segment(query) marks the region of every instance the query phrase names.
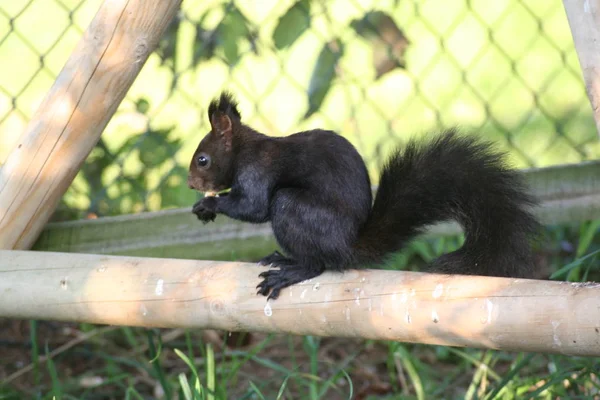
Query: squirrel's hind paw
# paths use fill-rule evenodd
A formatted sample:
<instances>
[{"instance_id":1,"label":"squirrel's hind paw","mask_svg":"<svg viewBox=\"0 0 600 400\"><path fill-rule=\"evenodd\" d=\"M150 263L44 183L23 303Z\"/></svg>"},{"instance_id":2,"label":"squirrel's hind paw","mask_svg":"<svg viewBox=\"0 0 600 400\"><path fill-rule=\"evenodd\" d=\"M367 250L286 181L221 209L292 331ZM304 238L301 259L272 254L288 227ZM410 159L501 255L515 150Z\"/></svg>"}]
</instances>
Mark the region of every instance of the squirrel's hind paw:
<instances>
[{"instance_id":1,"label":"squirrel's hind paw","mask_svg":"<svg viewBox=\"0 0 600 400\"><path fill-rule=\"evenodd\" d=\"M267 300L278 298L281 290L297 283L319 276L324 270L323 268L316 269L303 266L294 263L293 260L285 258L284 262L273 262L271 266L276 267L258 275L264 280L256 286L258 290L257 294L268 296Z\"/></svg>"}]
</instances>

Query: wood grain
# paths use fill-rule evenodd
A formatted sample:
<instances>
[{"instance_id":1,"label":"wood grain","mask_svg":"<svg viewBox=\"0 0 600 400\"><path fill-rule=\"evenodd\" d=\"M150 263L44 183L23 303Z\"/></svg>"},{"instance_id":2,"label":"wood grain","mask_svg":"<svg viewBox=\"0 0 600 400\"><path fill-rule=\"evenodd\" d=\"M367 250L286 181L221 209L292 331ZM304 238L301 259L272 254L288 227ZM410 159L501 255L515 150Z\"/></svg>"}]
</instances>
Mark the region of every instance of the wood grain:
<instances>
[{"instance_id":1,"label":"wood grain","mask_svg":"<svg viewBox=\"0 0 600 400\"><path fill-rule=\"evenodd\" d=\"M575 47L585 83L587 93L592 109L598 133L600 134L600 1L596 0L562 0L572 34Z\"/></svg>"},{"instance_id":2,"label":"wood grain","mask_svg":"<svg viewBox=\"0 0 600 400\"><path fill-rule=\"evenodd\" d=\"M22 135L0 171L0 249L26 249L32 245L55 209L61 197L69 186L87 156L97 142L99 137L179 7L181 0L106 0L101 7Z\"/></svg>"},{"instance_id":3,"label":"wood grain","mask_svg":"<svg viewBox=\"0 0 600 400\"><path fill-rule=\"evenodd\" d=\"M133 326L160 327L211 328L232 331L255 331L342 337L356 337L442 345L600 357L600 284L593 284L371 270L354 270L343 273L329 273L283 290L279 299L267 302L265 297L254 294L262 268L252 264L224 262L0 250L0 317L70 321Z\"/></svg>"}]
</instances>

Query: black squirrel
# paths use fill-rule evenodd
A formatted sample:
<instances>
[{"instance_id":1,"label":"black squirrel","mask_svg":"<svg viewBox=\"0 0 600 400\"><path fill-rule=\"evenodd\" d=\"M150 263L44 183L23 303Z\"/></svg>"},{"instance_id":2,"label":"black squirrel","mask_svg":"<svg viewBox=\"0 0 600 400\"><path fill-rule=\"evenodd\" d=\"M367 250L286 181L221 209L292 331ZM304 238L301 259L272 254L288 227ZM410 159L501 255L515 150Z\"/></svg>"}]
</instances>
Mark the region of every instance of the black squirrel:
<instances>
[{"instance_id":1,"label":"black squirrel","mask_svg":"<svg viewBox=\"0 0 600 400\"><path fill-rule=\"evenodd\" d=\"M257 286L259 293L275 300L283 288L320 275L325 270L340 271L366 264L372 265L385 261L386 256L398 251L428 225L447 220L456 220L466 232L463 247L433 260L430 270L435 272L513 277L530 277L534 268L530 240L539 225L529 210L537 202L527 191L519 173L505 165L502 153L493 150L492 144L450 130L424 141L414 140L394 152L383 167L376 196L373 204L369 176L361 156L349 141L331 131L318 129L296 133L285 137L268 137L242 123L236 102L230 93L225 92L209 104L208 115L212 129L201 141L190 163L188 186L201 192L231 190L219 196L206 196L193 206L193 213L204 222L213 221L218 213L249 223L271 222L275 237L286 256L276 251L260 260L260 264L275 267L258 275L264 280Z\"/></svg>"}]
</instances>

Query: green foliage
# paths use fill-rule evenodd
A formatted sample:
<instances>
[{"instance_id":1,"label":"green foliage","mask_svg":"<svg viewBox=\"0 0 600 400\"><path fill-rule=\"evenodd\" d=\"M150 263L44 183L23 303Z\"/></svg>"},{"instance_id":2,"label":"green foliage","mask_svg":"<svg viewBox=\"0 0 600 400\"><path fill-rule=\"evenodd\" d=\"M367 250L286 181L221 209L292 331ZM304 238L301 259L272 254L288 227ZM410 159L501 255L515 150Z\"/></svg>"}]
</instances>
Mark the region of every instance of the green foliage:
<instances>
[{"instance_id":1,"label":"green foliage","mask_svg":"<svg viewBox=\"0 0 600 400\"><path fill-rule=\"evenodd\" d=\"M516 167L576 162L598 156L600 149L561 1L528 2L521 0L509 0L485 7L480 1L469 5L459 1L434 0L418 6L410 2L333 2L310 0L291 0L287 2L250 2L219 0L213 2L187 1L169 26L96 147L68 192L54 220L85 218L89 213L101 216L187 206L196 198L185 188L170 196L176 182L182 182L190 153L207 126L205 108L210 98L226 87L239 95L245 118L257 128L274 135L318 127L333 129L348 138L362 154L375 181L381 160L393 140L435 129L457 125L497 141L503 150L509 150ZM6 15L0 24L6 36L0 45L0 57L10 61L16 53L23 57L5 64L0 81L5 101L0 102L0 164L16 136L23 129L101 2L89 0L79 6L49 2L7 2L0 7ZM165 134L167 145L156 149L157 136Z\"/></svg>"},{"instance_id":2,"label":"green foliage","mask_svg":"<svg viewBox=\"0 0 600 400\"><path fill-rule=\"evenodd\" d=\"M239 61L241 57L239 46L241 40L252 42L253 38L246 17L233 5L226 10L225 17L217 29L218 47L222 48L224 57L228 65L231 67L235 66Z\"/></svg>"},{"instance_id":3,"label":"green foliage","mask_svg":"<svg viewBox=\"0 0 600 400\"><path fill-rule=\"evenodd\" d=\"M74 186L80 188L77 192L72 188L63 201L53 220L76 219L91 214L101 216L127 214L141 211L190 206L198 195L186 187L187 165L177 157L184 144L177 121L167 124L154 122L155 114L165 105L156 97L146 93L132 99L132 112L148 121L144 130L140 131L133 128L121 127L123 141L115 140L114 136L101 139L84 164ZM237 2L222 2L213 7L203 8L192 16L180 14L170 23L155 50L162 68L170 71L171 76L169 89L171 94L184 90L181 73L191 68L198 69L219 59L232 71L249 54L259 55L258 36L260 27L246 16L245 12ZM377 79L395 69L405 67L404 55L408 44L403 32L389 14L383 11L365 11L362 16L352 19L350 27L357 35L348 35L339 30L323 43L312 65L308 64L305 68L312 69L306 90L307 109L302 118L308 119L320 110L334 87L339 74L346 47L361 39L372 49L372 65ZM274 48L280 51L291 51L312 27L316 7L326 13L331 11L314 0L299 0L289 5L279 17L270 35Z\"/></svg>"},{"instance_id":4,"label":"green foliage","mask_svg":"<svg viewBox=\"0 0 600 400\"><path fill-rule=\"evenodd\" d=\"M277 26L273 33L273 41L277 49L281 50L292 45L311 25L311 0L299 0L292 5L283 16L279 18Z\"/></svg>"},{"instance_id":5,"label":"green foliage","mask_svg":"<svg viewBox=\"0 0 600 400\"><path fill-rule=\"evenodd\" d=\"M222 87L233 86L255 103L255 120L268 120L275 131L282 126L310 127L312 116L320 125L363 133L351 138L365 156L380 161L376 137L389 144L391 136L457 123L476 127L499 142L507 142L518 162L535 160L540 164L575 162L590 156L598 141L580 77L572 71L579 68L560 2L473 2L467 6L441 1L419 5L395 0L395 10L387 10L382 2L372 2L351 16L328 15L337 3L302 0L287 3L263 24L274 29L265 33L242 2L183 2L186 11L170 24L157 49L119 112L127 114L126 123L116 122L93 150L55 218L78 219L86 214L113 215L191 205L197 195L186 187L187 160L178 156L196 145L185 136L203 130L206 100ZM598 359L455 348L377 341L253 334L250 344L227 344L227 332L221 341L199 330L161 330L120 327L45 359L59 345L82 333L101 329L90 325L53 325L42 334L39 323L32 322L22 338L17 336L26 324L2 337L0 367L11 373L32 364L32 369L18 380L0 384L0 399L37 398L116 398L137 399L156 398L191 399L287 399L294 398L433 399L594 398L600 389ZM600 278L598 220L579 225L548 228L548 242L541 246L540 256L556 278L574 281ZM388 268L413 268L459 246L462 238L417 241L389 263ZM23 42L8 39L0 47L0 55L23 54L18 63L8 65L0 84L6 91L17 93L21 88L13 83L31 79L20 71L25 67L38 69L39 55L22 52ZM269 79L253 80L241 64L277 49L277 56L260 60ZM34 99L41 97L51 83L37 78L24 94ZM298 114L286 119L273 114L269 106L283 102ZM306 62L301 67L284 69L289 54L300 48L303 56L290 59ZM268 102L271 91L291 74L290 88L277 92L276 102ZM328 110L328 99L340 96L351 105ZM65 51L50 68L58 72L71 47ZM36 35L21 35L26 38L53 38L41 27ZM35 1L24 15L50 5ZM100 385L83 384L87 376L101 377ZM56 25L54 15L44 9L41 15ZM401 79L393 80L394 72L407 72ZM319 120L320 114L343 122ZM15 26L39 27L16 20ZM21 118L28 113L20 109L14 113ZM270 112L260 116L261 106Z\"/></svg>"},{"instance_id":6,"label":"green foliage","mask_svg":"<svg viewBox=\"0 0 600 400\"><path fill-rule=\"evenodd\" d=\"M47 343L45 347L46 363L47 371L51 381L51 391L53 398L60 399L62 398L62 385L58 376L54 361L49 356L49 349Z\"/></svg>"},{"instance_id":7,"label":"green foliage","mask_svg":"<svg viewBox=\"0 0 600 400\"><path fill-rule=\"evenodd\" d=\"M201 384L199 376L196 368L190 358L178 349L174 349L174 351L185 363L193 374L193 388L189 385L187 377L184 373L180 373L178 377L180 382L181 387L184 393L186 400L197 399L205 399L206 397L203 385ZM212 370L211 368L210 374L214 374L214 365Z\"/></svg>"},{"instance_id":8,"label":"green foliage","mask_svg":"<svg viewBox=\"0 0 600 400\"><path fill-rule=\"evenodd\" d=\"M29 362L38 363L39 343L48 342L43 348L44 360L38 364L36 381L35 369L21 377L18 385L0 383L0 399L27 398L33 387L41 399L61 398L68 399L117 398L137 399L161 397L156 393L165 393L163 398L193 400L306 398L311 399L409 399L512 399L593 398L600 388L598 359L529 353L508 353L499 351L353 339L251 334L253 338L248 344L228 340L229 335L224 331L222 341L204 342L204 332L196 330L163 330L121 327L106 332L99 337L49 357L57 339L39 336L40 323L31 323L29 342L33 350L22 349L24 355L31 354ZM573 264L581 265L598 255L600 242L595 234L587 243L587 254L576 260L571 259ZM581 243L578 232L587 237L587 229L562 227L561 239ZM82 383L89 376L100 377L102 382L86 388ZM86 332L105 329L86 324L71 328ZM432 248L423 254L436 253L439 243L429 242ZM52 334L59 338L61 330L53 328ZM456 245L446 239L445 246ZM20 367L7 363L14 370Z\"/></svg>"},{"instance_id":9,"label":"green foliage","mask_svg":"<svg viewBox=\"0 0 600 400\"><path fill-rule=\"evenodd\" d=\"M206 10L195 23L195 39L192 43L192 66L197 66L200 62L209 60L216 55L223 57L230 67L234 67L239 61L242 55L239 48L241 42L253 43L254 37L250 23L234 2L223 2L216 10L212 8ZM171 23L162 38L156 51L161 59L161 64L168 66L175 72L177 71L176 64L178 50L181 45L181 29L182 21L181 17L176 17ZM223 16L217 25L209 28L205 26L206 22L215 11L220 11Z\"/></svg>"},{"instance_id":10,"label":"green foliage","mask_svg":"<svg viewBox=\"0 0 600 400\"><path fill-rule=\"evenodd\" d=\"M174 70L175 66L175 57L177 49L178 35L181 24L180 25L181 19L177 16L171 21L165 32L161 38L155 51L159 56L161 60L161 65L170 65Z\"/></svg>"},{"instance_id":11,"label":"green foliage","mask_svg":"<svg viewBox=\"0 0 600 400\"><path fill-rule=\"evenodd\" d=\"M309 107L303 118L307 118L320 109L325 98L331 87L334 78L336 74L336 68L340 59L343 55L344 49L343 43L339 40L334 40L324 45L319 55L316 63L314 67L307 93L308 95Z\"/></svg>"},{"instance_id":12,"label":"green foliage","mask_svg":"<svg viewBox=\"0 0 600 400\"><path fill-rule=\"evenodd\" d=\"M350 23L356 33L366 39L372 49L373 62L376 73L376 79L380 78L387 73L397 68L405 68L405 63L404 54L408 48L409 42L404 33L397 25L391 16L381 11L372 11L365 14L364 18L356 19Z\"/></svg>"}]
</instances>

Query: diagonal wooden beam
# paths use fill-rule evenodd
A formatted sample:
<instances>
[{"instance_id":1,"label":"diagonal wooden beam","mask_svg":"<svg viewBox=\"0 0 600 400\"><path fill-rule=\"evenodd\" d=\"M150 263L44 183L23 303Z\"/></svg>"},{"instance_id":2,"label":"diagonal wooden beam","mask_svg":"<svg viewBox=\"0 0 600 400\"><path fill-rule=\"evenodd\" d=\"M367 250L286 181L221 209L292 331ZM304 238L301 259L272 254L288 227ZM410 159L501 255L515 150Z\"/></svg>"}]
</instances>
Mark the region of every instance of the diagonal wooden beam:
<instances>
[{"instance_id":1,"label":"diagonal wooden beam","mask_svg":"<svg viewBox=\"0 0 600 400\"><path fill-rule=\"evenodd\" d=\"M600 1L596 0L562 0L572 34L575 47L581 67L586 88L586 92L590 101L598 133L600 134Z\"/></svg>"},{"instance_id":2,"label":"diagonal wooden beam","mask_svg":"<svg viewBox=\"0 0 600 400\"><path fill-rule=\"evenodd\" d=\"M0 171L0 249L26 249L32 245L54 211L60 199L76 175L81 165L98 140L101 134L179 7L181 0L105 0L43 101Z\"/></svg>"}]
</instances>

